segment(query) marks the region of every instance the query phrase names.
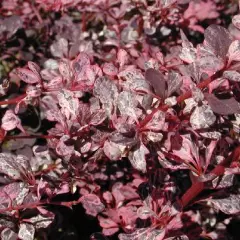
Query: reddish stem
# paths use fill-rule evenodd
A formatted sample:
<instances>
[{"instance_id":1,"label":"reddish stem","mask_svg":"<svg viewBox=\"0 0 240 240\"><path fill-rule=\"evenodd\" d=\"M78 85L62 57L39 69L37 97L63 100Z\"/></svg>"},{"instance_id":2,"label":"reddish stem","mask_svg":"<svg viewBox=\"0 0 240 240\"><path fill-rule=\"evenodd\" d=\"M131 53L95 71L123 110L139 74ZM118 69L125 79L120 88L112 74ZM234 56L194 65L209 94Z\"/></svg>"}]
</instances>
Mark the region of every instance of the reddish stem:
<instances>
[{"instance_id":1,"label":"reddish stem","mask_svg":"<svg viewBox=\"0 0 240 240\"><path fill-rule=\"evenodd\" d=\"M203 189L204 191L204 182L196 182L188 189L186 193L182 196L181 201L183 207L186 207L190 201L191 202ZM230 155L229 157L228 157L221 163L213 169L210 173L211 174L216 177L223 175L225 171L225 168L230 165L231 161L235 161L235 159L239 157L240 153L240 147L237 147Z\"/></svg>"},{"instance_id":2,"label":"reddish stem","mask_svg":"<svg viewBox=\"0 0 240 240\"><path fill-rule=\"evenodd\" d=\"M17 103L21 100L25 98L26 96L26 94L24 94L15 98L3 101L0 101L0 105L17 104L15 103Z\"/></svg>"}]
</instances>

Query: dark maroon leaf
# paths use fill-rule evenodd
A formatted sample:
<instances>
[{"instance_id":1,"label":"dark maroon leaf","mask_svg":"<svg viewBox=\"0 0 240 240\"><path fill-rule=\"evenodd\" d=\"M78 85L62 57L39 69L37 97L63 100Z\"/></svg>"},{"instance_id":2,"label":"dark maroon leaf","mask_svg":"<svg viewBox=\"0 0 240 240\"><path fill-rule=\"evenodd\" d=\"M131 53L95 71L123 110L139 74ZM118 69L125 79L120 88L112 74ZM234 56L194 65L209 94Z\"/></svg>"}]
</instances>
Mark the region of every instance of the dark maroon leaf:
<instances>
[{"instance_id":1,"label":"dark maroon leaf","mask_svg":"<svg viewBox=\"0 0 240 240\"><path fill-rule=\"evenodd\" d=\"M213 111L214 112L221 115L228 115L236 113L240 113L240 105L234 98L226 99L219 99L212 94L205 94L206 100L207 98L208 103L211 107Z\"/></svg>"},{"instance_id":2,"label":"dark maroon leaf","mask_svg":"<svg viewBox=\"0 0 240 240\"><path fill-rule=\"evenodd\" d=\"M222 58L225 58L228 51L229 47L233 40L228 30L223 27L214 24L212 25L211 25L206 29L204 33L205 41L209 47L213 50L216 55Z\"/></svg>"},{"instance_id":3,"label":"dark maroon leaf","mask_svg":"<svg viewBox=\"0 0 240 240\"><path fill-rule=\"evenodd\" d=\"M166 98L166 94L167 88L165 76L160 72L152 68L148 68L145 73L145 77L146 81L150 83L150 84L153 88L155 93L156 94L162 98Z\"/></svg>"}]
</instances>

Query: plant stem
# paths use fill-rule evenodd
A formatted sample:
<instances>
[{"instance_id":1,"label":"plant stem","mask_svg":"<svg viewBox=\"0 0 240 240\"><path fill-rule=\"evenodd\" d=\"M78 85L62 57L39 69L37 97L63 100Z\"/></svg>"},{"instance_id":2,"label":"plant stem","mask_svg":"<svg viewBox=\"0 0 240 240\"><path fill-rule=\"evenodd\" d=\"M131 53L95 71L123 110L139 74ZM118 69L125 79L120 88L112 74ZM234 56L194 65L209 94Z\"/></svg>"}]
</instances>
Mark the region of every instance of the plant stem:
<instances>
[{"instance_id":1,"label":"plant stem","mask_svg":"<svg viewBox=\"0 0 240 240\"><path fill-rule=\"evenodd\" d=\"M0 105L17 104L15 103L17 103L21 100L25 98L26 96L26 94L24 94L15 98L3 101L0 101Z\"/></svg>"},{"instance_id":2,"label":"plant stem","mask_svg":"<svg viewBox=\"0 0 240 240\"><path fill-rule=\"evenodd\" d=\"M214 177L215 178L224 174L225 170L225 168L229 166L232 160L233 161L234 161L239 158L240 154L240 147L237 147L223 162L218 165L210 172ZM189 202L191 202L200 192L204 190L204 182L196 182L190 187L182 197L181 200L180 200L183 207L183 208L187 206Z\"/></svg>"}]
</instances>

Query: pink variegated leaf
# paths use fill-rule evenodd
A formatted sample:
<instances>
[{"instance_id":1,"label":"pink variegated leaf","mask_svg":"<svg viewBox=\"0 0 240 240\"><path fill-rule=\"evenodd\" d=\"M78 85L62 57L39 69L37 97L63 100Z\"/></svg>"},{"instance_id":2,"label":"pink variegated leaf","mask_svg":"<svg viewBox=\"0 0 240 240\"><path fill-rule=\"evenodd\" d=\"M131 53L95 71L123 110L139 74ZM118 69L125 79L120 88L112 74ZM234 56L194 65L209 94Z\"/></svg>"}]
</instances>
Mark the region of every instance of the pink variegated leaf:
<instances>
[{"instance_id":1,"label":"pink variegated leaf","mask_svg":"<svg viewBox=\"0 0 240 240\"><path fill-rule=\"evenodd\" d=\"M232 18L232 22L235 27L239 29L240 29L240 14L237 15L236 15Z\"/></svg>"},{"instance_id":2,"label":"pink variegated leaf","mask_svg":"<svg viewBox=\"0 0 240 240\"><path fill-rule=\"evenodd\" d=\"M235 179L235 175L233 174L225 174L227 175L223 175L219 177L214 176L216 177L212 178L214 179L210 181L205 184L206 188L211 189L222 189L232 187L234 183Z\"/></svg>"},{"instance_id":3,"label":"pink variegated leaf","mask_svg":"<svg viewBox=\"0 0 240 240\"><path fill-rule=\"evenodd\" d=\"M56 57L60 58L67 57L68 55L68 42L65 38L61 38L57 40L50 46L50 50L53 56Z\"/></svg>"},{"instance_id":4,"label":"pink variegated leaf","mask_svg":"<svg viewBox=\"0 0 240 240\"><path fill-rule=\"evenodd\" d=\"M145 147L143 143L141 143L140 146L136 147L134 150L129 153L129 159L133 167L134 168L140 171L145 172L146 172L147 169L145 155L149 153L149 150Z\"/></svg>"},{"instance_id":5,"label":"pink variegated leaf","mask_svg":"<svg viewBox=\"0 0 240 240\"><path fill-rule=\"evenodd\" d=\"M152 211L149 207L145 206L141 206L143 207L138 208L137 214L140 219L145 219L149 218L153 216L157 217L156 213Z\"/></svg>"},{"instance_id":6,"label":"pink variegated leaf","mask_svg":"<svg viewBox=\"0 0 240 240\"><path fill-rule=\"evenodd\" d=\"M64 77L63 78L68 80L68 81L70 80L72 76L72 72L70 66L70 62L68 60L64 59L61 62L60 60L59 66L59 70L60 74Z\"/></svg>"},{"instance_id":7,"label":"pink variegated leaf","mask_svg":"<svg viewBox=\"0 0 240 240\"><path fill-rule=\"evenodd\" d=\"M197 62L202 72L206 73L210 76L214 75L217 71L221 70L224 66L224 62L220 59L214 56L210 56L209 54L209 56L201 57Z\"/></svg>"},{"instance_id":8,"label":"pink variegated leaf","mask_svg":"<svg viewBox=\"0 0 240 240\"><path fill-rule=\"evenodd\" d=\"M240 195L230 194L227 198L211 199L210 198L210 203L212 204L214 208L219 210L225 213L226 214L239 214L240 212Z\"/></svg>"},{"instance_id":9,"label":"pink variegated leaf","mask_svg":"<svg viewBox=\"0 0 240 240\"><path fill-rule=\"evenodd\" d=\"M15 206L15 205L19 205L23 203L24 199L28 193L29 191L29 189L25 183L21 182L16 182L3 186L5 187L0 187L0 209L4 203L10 203Z\"/></svg>"},{"instance_id":10,"label":"pink variegated leaf","mask_svg":"<svg viewBox=\"0 0 240 240\"><path fill-rule=\"evenodd\" d=\"M95 126L99 125L104 122L107 116L106 117L106 112L102 109L101 109L94 111L91 115L91 119L89 123L90 124Z\"/></svg>"},{"instance_id":11,"label":"pink variegated leaf","mask_svg":"<svg viewBox=\"0 0 240 240\"><path fill-rule=\"evenodd\" d=\"M105 207L103 203L102 203L97 195L93 194L88 194L84 196L83 196L81 201L83 206L85 209L87 214L91 215L96 217L99 213L103 211Z\"/></svg>"},{"instance_id":12,"label":"pink variegated leaf","mask_svg":"<svg viewBox=\"0 0 240 240\"><path fill-rule=\"evenodd\" d=\"M45 216L40 214L29 219L27 219L27 223L28 222L34 225L36 229L46 228L53 222L54 218L54 214L49 212L48 215Z\"/></svg>"},{"instance_id":13,"label":"pink variegated leaf","mask_svg":"<svg viewBox=\"0 0 240 240\"><path fill-rule=\"evenodd\" d=\"M190 118L190 122L193 129L202 129L207 128L214 124L215 120L216 122L216 117L211 109L211 107L207 105L203 105L201 106L197 106L192 113Z\"/></svg>"},{"instance_id":14,"label":"pink variegated leaf","mask_svg":"<svg viewBox=\"0 0 240 240\"><path fill-rule=\"evenodd\" d=\"M180 89L180 88L182 84L182 77L176 72L173 71L169 73L167 83L167 95L168 97L172 95L175 92Z\"/></svg>"},{"instance_id":15,"label":"pink variegated leaf","mask_svg":"<svg viewBox=\"0 0 240 240\"><path fill-rule=\"evenodd\" d=\"M165 114L166 116L165 112L158 110L160 111L158 111L153 115L151 120L146 124L145 128L149 130L158 131L163 129L165 122Z\"/></svg>"},{"instance_id":16,"label":"pink variegated leaf","mask_svg":"<svg viewBox=\"0 0 240 240\"><path fill-rule=\"evenodd\" d=\"M233 41L229 47L228 52L228 64L229 64L233 61L240 61L240 40L236 40L234 41Z\"/></svg>"},{"instance_id":17,"label":"pink variegated leaf","mask_svg":"<svg viewBox=\"0 0 240 240\"><path fill-rule=\"evenodd\" d=\"M85 53L81 52L77 57L72 63L72 67L74 72L75 79L78 81L80 81L84 79L86 74L86 69L90 64L90 60L89 56Z\"/></svg>"},{"instance_id":18,"label":"pink variegated leaf","mask_svg":"<svg viewBox=\"0 0 240 240\"><path fill-rule=\"evenodd\" d=\"M113 63L105 63L103 66L103 72L108 75L111 76L116 76L118 74L118 70L114 65Z\"/></svg>"},{"instance_id":19,"label":"pink variegated leaf","mask_svg":"<svg viewBox=\"0 0 240 240\"><path fill-rule=\"evenodd\" d=\"M24 240L34 240L35 229L33 225L31 224L25 223L21 223L19 229L18 235L19 239Z\"/></svg>"},{"instance_id":20,"label":"pink variegated leaf","mask_svg":"<svg viewBox=\"0 0 240 240\"><path fill-rule=\"evenodd\" d=\"M127 52L123 49L119 49L118 53L117 54L117 61L119 64L120 68L127 64L128 60L129 57Z\"/></svg>"},{"instance_id":21,"label":"pink variegated leaf","mask_svg":"<svg viewBox=\"0 0 240 240\"><path fill-rule=\"evenodd\" d=\"M95 82L93 92L94 96L98 98L101 101L108 116L110 116L112 112L113 108L114 105L118 95L118 89L114 82L104 77L99 77Z\"/></svg>"},{"instance_id":22,"label":"pink variegated leaf","mask_svg":"<svg viewBox=\"0 0 240 240\"><path fill-rule=\"evenodd\" d=\"M9 228L5 228L5 229L1 231L1 236L0 234L1 240L16 240L18 239L18 235L13 231Z\"/></svg>"},{"instance_id":23,"label":"pink variegated leaf","mask_svg":"<svg viewBox=\"0 0 240 240\"><path fill-rule=\"evenodd\" d=\"M37 74L30 70L23 68L18 68L16 71L17 76L23 81L30 84L39 83L41 81L41 77Z\"/></svg>"},{"instance_id":24,"label":"pink variegated leaf","mask_svg":"<svg viewBox=\"0 0 240 240\"><path fill-rule=\"evenodd\" d=\"M98 219L101 227L104 228L114 228L118 227L118 224L110 219L111 218L105 218L101 216L98 216Z\"/></svg>"},{"instance_id":25,"label":"pink variegated leaf","mask_svg":"<svg viewBox=\"0 0 240 240\"><path fill-rule=\"evenodd\" d=\"M0 172L14 179L18 179L21 178L22 174L26 173L24 172L30 170L29 164L29 160L27 158L20 155L17 158L15 155L7 153L0 153Z\"/></svg>"},{"instance_id":26,"label":"pink variegated leaf","mask_svg":"<svg viewBox=\"0 0 240 240\"><path fill-rule=\"evenodd\" d=\"M104 145L103 150L107 157L111 160L119 160L121 158L122 152L120 148L120 146L117 146L119 145L115 143L107 140L108 141L105 141Z\"/></svg>"},{"instance_id":27,"label":"pink variegated leaf","mask_svg":"<svg viewBox=\"0 0 240 240\"><path fill-rule=\"evenodd\" d=\"M135 97L132 93L127 91L123 91L118 95L117 104L119 110L122 116L127 115L125 116L133 117L136 121L137 119L137 115L136 110L137 112L137 107L138 103Z\"/></svg>"},{"instance_id":28,"label":"pink variegated leaf","mask_svg":"<svg viewBox=\"0 0 240 240\"><path fill-rule=\"evenodd\" d=\"M56 147L56 151L58 155L59 154L61 156L71 156L69 155L73 154L74 150L74 146L69 146L65 144L65 140L66 142L69 138L69 137L65 135L61 137Z\"/></svg>"},{"instance_id":29,"label":"pink variegated leaf","mask_svg":"<svg viewBox=\"0 0 240 240\"><path fill-rule=\"evenodd\" d=\"M12 129L18 128L22 131L24 132L24 130L21 124L21 120L16 116L12 110L7 110L4 115L2 119L2 124L1 126L4 130L9 131L14 130Z\"/></svg>"},{"instance_id":30,"label":"pink variegated leaf","mask_svg":"<svg viewBox=\"0 0 240 240\"><path fill-rule=\"evenodd\" d=\"M182 137L182 139L181 148L178 150L173 150L174 155L178 156L180 158L186 162L193 163L191 164L196 165L196 161L198 164L199 160L199 151L196 145L192 140L191 136L188 134L180 136Z\"/></svg>"},{"instance_id":31,"label":"pink variegated leaf","mask_svg":"<svg viewBox=\"0 0 240 240\"><path fill-rule=\"evenodd\" d=\"M148 228L141 228L139 229L138 229L134 232L130 234L122 234L124 233L119 234L119 240L163 240L165 235L165 230L160 230Z\"/></svg>"},{"instance_id":32,"label":"pink variegated leaf","mask_svg":"<svg viewBox=\"0 0 240 240\"><path fill-rule=\"evenodd\" d=\"M197 52L195 48L194 48L192 43L188 40L185 34L184 34L182 30L180 31L182 42L182 48L179 56L181 59L182 60L188 63L190 63L194 62L196 58L196 54Z\"/></svg>"},{"instance_id":33,"label":"pink variegated leaf","mask_svg":"<svg viewBox=\"0 0 240 240\"><path fill-rule=\"evenodd\" d=\"M28 62L28 67L31 71L37 75L39 75L40 69L40 67L35 63L31 61Z\"/></svg>"},{"instance_id":34,"label":"pink variegated leaf","mask_svg":"<svg viewBox=\"0 0 240 240\"><path fill-rule=\"evenodd\" d=\"M240 82L240 73L236 71L230 70L226 71L223 72L223 77L231 81L238 82Z\"/></svg>"},{"instance_id":35,"label":"pink variegated leaf","mask_svg":"<svg viewBox=\"0 0 240 240\"><path fill-rule=\"evenodd\" d=\"M59 104L61 107L63 111L66 115L66 116L69 120L71 115L74 119L77 118L78 111L79 107L79 101L74 95L74 93L66 89L62 89L58 94L57 96L58 98Z\"/></svg>"}]
</instances>

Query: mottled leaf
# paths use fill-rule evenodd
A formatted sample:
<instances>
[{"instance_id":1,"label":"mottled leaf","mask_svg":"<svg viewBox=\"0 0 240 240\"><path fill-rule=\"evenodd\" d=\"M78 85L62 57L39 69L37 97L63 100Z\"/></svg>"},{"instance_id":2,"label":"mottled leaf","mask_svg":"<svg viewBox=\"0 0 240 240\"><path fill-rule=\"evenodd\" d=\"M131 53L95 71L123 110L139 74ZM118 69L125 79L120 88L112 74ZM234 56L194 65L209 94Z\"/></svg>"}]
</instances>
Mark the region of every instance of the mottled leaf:
<instances>
[{"instance_id":1,"label":"mottled leaf","mask_svg":"<svg viewBox=\"0 0 240 240\"><path fill-rule=\"evenodd\" d=\"M201 105L203 106L198 106L196 107L191 115L190 120L191 125L193 129L201 129L210 127L216 121L216 117L213 113L210 106L206 105Z\"/></svg>"},{"instance_id":2,"label":"mottled leaf","mask_svg":"<svg viewBox=\"0 0 240 240\"><path fill-rule=\"evenodd\" d=\"M23 68L18 68L16 71L17 76L23 81L27 83L32 84L37 83L41 81L41 79L39 75L35 73L30 70Z\"/></svg>"},{"instance_id":3,"label":"mottled leaf","mask_svg":"<svg viewBox=\"0 0 240 240\"><path fill-rule=\"evenodd\" d=\"M66 89L62 89L58 94L57 96L59 103L59 104L62 108L62 109L65 113L68 119L69 119L71 115L72 115L74 119L77 117L78 113L79 105L79 101L74 95L74 93Z\"/></svg>"},{"instance_id":4,"label":"mottled leaf","mask_svg":"<svg viewBox=\"0 0 240 240\"><path fill-rule=\"evenodd\" d=\"M229 48L228 53L228 57L229 63L233 61L240 61L240 40L236 40L232 42Z\"/></svg>"},{"instance_id":5,"label":"mottled leaf","mask_svg":"<svg viewBox=\"0 0 240 240\"><path fill-rule=\"evenodd\" d=\"M141 142L140 146L139 146L133 150L129 153L129 159L133 167L138 170L144 172L146 172L146 162L145 155L149 153L149 151Z\"/></svg>"},{"instance_id":6,"label":"mottled leaf","mask_svg":"<svg viewBox=\"0 0 240 240\"><path fill-rule=\"evenodd\" d=\"M9 228L5 228L1 233L1 240L16 240L18 239L18 235Z\"/></svg>"},{"instance_id":7,"label":"mottled leaf","mask_svg":"<svg viewBox=\"0 0 240 240\"><path fill-rule=\"evenodd\" d=\"M108 75L111 76L116 76L118 74L118 70L114 65L113 63L105 63L103 66L103 72Z\"/></svg>"},{"instance_id":8,"label":"mottled leaf","mask_svg":"<svg viewBox=\"0 0 240 240\"><path fill-rule=\"evenodd\" d=\"M239 214L240 212L240 195L238 195L230 194L227 198L213 199L210 200L211 203L214 207L215 208L225 213L226 214Z\"/></svg>"},{"instance_id":9,"label":"mottled leaf","mask_svg":"<svg viewBox=\"0 0 240 240\"><path fill-rule=\"evenodd\" d=\"M233 25L237 28L240 29L240 14L233 16L232 21Z\"/></svg>"},{"instance_id":10,"label":"mottled leaf","mask_svg":"<svg viewBox=\"0 0 240 240\"><path fill-rule=\"evenodd\" d=\"M236 71L230 70L228 71L224 71L223 76L223 78L225 78L231 81L240 82L240 73Z\"/></svg>"},{"instance_id":11,"label":"mottled leaf","mask_svg":"<svg viewBox=\"0 0 240 240\"><path fill-rule=\"evenodd\" d=\"M118 95L117 104L118 108L122 116L126 115L130 117L132 117L136 120L137 119L136 108L138 103L135 97L132 93L127 91L123 91Z\"/></svg>"},{"instance_id":12,"label":"mottled leaf","mask_svg":"<svg viewBox=\"0 0 240 240\"><path fill-rule=\"evenodd\" d=\"M34 240L35 229L33 225L26 223L21 223L19 228L18 237L22 240Z\"/></svg>"},{"instance_id":13,"label":"mottled leaf","mask_svg":"<svg viewBox=\"0 0 240 240\"><path fill-rule=\"evenodd\" d=\"M105 207L100 200L99 197L94 194L88 194L84 196L83 195L82 201L81 199L82 204L85 209L87 214L94 216L97 216L97 214L103 211Z\"/></svg>"}]
</instances>

